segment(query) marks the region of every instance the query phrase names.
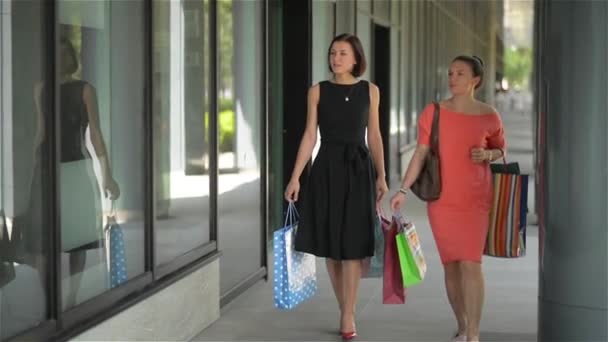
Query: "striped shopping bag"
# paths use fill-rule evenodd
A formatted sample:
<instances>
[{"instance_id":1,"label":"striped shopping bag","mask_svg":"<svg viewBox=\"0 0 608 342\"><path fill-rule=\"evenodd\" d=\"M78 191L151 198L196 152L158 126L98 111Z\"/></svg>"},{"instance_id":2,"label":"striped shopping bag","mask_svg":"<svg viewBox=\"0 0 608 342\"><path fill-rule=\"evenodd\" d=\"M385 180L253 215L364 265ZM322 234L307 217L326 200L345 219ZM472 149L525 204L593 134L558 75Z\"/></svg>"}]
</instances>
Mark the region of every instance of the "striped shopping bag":
<instances>
[{"instance_id":1,"label":"striped shopping bag","mask_svg":"<svg viewBox=\"0 0 608 342\"><path fill-rule=\"evenodd\" d=\"M520 257L525 255L526 247L526 227L528 184L528 175L522 175L519 171L519 165L516 163L505 164L492 164L494 193L490 216L490 221L486 243L484 250L484 254L489 256L509 258Z\"/></svg>"}]
</instances>

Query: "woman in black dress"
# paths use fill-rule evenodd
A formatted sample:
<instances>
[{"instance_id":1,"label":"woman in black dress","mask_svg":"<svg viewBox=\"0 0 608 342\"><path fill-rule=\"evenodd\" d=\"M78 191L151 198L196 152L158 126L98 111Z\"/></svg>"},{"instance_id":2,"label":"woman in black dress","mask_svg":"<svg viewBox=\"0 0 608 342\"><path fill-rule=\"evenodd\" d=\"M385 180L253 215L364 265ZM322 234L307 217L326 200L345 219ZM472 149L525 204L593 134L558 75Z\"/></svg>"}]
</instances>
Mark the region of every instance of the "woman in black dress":
<instances>
[{"instance_id":1,"label":"woman in black dress","mask_svg":"<svg viewBox=\"0 0 608 342\"><path fill-rule=\"evenodd\" d=\"M312 86L308 92L308 110L306 127L291 177L284 194L286 201L298 201L300 188L299 179L317 141L317 126L321 135L321 147L312 167L309 180L302 194L302 211L295 243L296 250L325 258L328 271L341 312L340 329L343 338L348 340L355 337L355 310L358 286L361 275L361 260L374 255L374 238L373 229L377 206L388 189L385 178L383 147L379 126L379 91L377 86L366 81L356 79L365 72L366 60L359 39L354 35L343 34L334 38L328 50L329 68L334 78Z\"/></svg>"}]
</instances>

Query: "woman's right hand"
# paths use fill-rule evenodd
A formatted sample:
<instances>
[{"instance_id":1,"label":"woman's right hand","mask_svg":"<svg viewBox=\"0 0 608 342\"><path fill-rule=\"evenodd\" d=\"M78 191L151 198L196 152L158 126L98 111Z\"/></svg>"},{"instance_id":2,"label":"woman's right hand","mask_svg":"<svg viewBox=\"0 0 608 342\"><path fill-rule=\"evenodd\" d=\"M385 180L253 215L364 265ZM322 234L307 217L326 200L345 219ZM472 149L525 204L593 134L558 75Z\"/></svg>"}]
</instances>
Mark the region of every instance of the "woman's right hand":
<instances>
[{"instance_id":1,"label":"woman's right hand","mask_svg":"<svg viewBox=\"0 0 608 342\"><path fill-rule=\"evenodd\" d=\"M398 192L391 198L390 202L390 206L392 211L394 212L398 212L405 203L406 201L406 196L402 192Z\"/></svg>"},{"instance_id":2,"label":"woman's right hand","mask_svg":"<svg viewBox=\"0 0 608 342\"><path fill-rule=\"evenodd\" d=\"M120 189L116 181L111 177L110 177L104 182L103 187L105 191L106 197L112 200L116 200L120 195Z\"/></svg>"},{"instance_id":3,"label":"woman's right hand","mask_svg":"<svg viewBox=\"0 0 608 342\"><path fill-rule=\"evenodd\" d=\"M298 180L291 180L288 184L285 191L284 196L285 200L289 202L297 202L298 200L299 193L300 189L300 184Z\"/></svg>"}]
</instances>

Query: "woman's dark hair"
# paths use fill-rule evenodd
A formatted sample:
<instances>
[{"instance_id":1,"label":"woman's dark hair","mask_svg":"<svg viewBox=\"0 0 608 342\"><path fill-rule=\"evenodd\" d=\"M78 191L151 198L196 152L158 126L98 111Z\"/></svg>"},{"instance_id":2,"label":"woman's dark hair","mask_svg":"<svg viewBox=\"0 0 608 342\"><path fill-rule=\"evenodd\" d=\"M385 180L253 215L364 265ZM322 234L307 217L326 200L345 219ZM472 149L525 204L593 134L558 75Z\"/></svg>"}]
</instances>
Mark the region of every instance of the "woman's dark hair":
<instances>
[{"instance_id":1,"label":"woman's dark hair","mask_svg":"<svg viewBox=\"0 0 608 342\"><path fill-rule=\"evenodd\" d=\"M78 60L76 51L72 43L66 38L61 38L60 42L60 46L66 48L69 56L70 61L69 62L70 68L66 71L70 74L74 74L78 69ZM66 63L69 61L62 61L62 63Z\"/></svg>"},{"instance_id":2,"label":"woman's dark hair","mask_svg":"<svg viewBox=\"0 0 608 342\"><path fill-rule=\"evenodd\" d=\"M484 72L484 65L483 61L480 57L476 56L468 56L462 55L454 58L453 62L457 61L461 61L467 63L471 68L474 77L480 77L480 81L478 83L475 87L476 90L483 84Z\"/></svg>"},{"instance_id":3,"label":"woman's dark hair","mask_svg":"<svg viewBox=\"0 0 608 342\"><path fill-rule=\"evenodd\" d=\"M355 57L356 63L353 68L352 73L353 77L358 77L362 75L366 70L367 64L365 56L362 45L358 37L354 35L345 33L339 35L334 38L329 46L327 56L329 72L333 72L331 65L330 59L331 53L331 49L334 43L339 41L344 42L348 42L351 46L353 50Z\"/></svg>"}]
</instances>

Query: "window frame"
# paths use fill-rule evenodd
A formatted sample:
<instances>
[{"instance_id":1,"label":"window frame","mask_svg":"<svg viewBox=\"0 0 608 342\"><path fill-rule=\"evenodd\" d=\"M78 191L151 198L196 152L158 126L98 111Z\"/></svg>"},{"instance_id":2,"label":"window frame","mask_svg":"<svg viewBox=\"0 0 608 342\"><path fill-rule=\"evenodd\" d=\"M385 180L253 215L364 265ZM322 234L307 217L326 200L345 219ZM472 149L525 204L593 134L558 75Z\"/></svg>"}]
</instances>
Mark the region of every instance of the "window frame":
<instances>
[{"instance_id":1,"label":"window frame","mask_svg":"<svg viewBox=\"0 0 608 342\"><path fill-rule=\"evenodd\" d=\"M208 48L210 52L209 61L209 139L210 153L209 242L188 251L169 262L157 265L155 261L155 204L154 165L153 98L154 83L152 79L153 72L154 12L153 0L140 0L143 6L144 64L144 158L144 245L144 272L129 280L122 286L104 292L66 311L61 306L61 291L60 214L59 174L58 170L59 143L58 96L55 84L57 77L56 63L59 51L58 1L44 1L43 43L48 55L45 61L45 79L49 85L49 90L53 93L45 107L53 127L49 133L49 139L54 142L50 148L50 168L51 182L48 200L50 205L50 227L53 237L49 254L49 270L47 274L47 319L37 326L11 337L7 340L67 340L75 337L105 320L132 306L218 259L222 255L218 248L218 123L218 53L217 0L209 0L208 8L209 14ZM260 267L254 274L256 279L267 279L267 265L268 179L268 148L267 144L268 122L268 93L264 86L268 80L268 69L266 64L268 59L268 0L264 0L262 12L262 37L264 46L262 54L262 75L260 82L263 96L260 119L261 129L260 140L262 144L260 209L262 214L261 219L260 243L262 247ZM248 287L244 287L237 293L231 293L230 299L235 297ZM244 285L250 284L250 279L246 279Z\"/></svg>"}]
</instances>

